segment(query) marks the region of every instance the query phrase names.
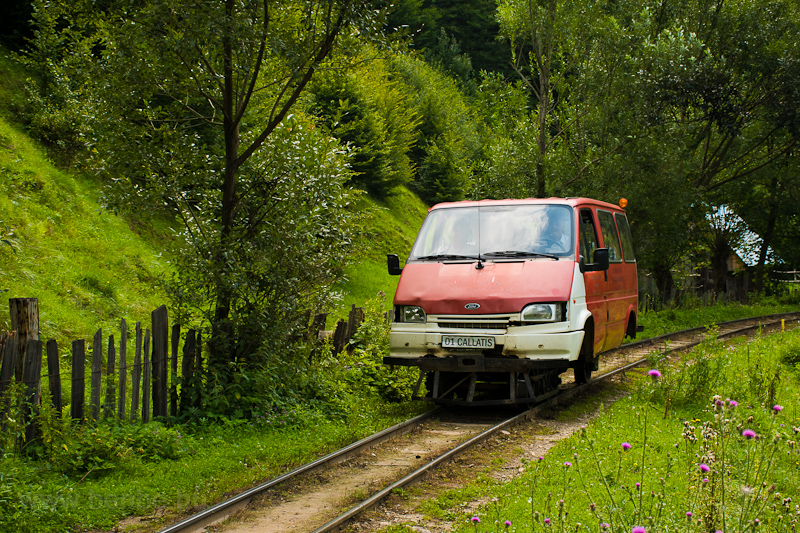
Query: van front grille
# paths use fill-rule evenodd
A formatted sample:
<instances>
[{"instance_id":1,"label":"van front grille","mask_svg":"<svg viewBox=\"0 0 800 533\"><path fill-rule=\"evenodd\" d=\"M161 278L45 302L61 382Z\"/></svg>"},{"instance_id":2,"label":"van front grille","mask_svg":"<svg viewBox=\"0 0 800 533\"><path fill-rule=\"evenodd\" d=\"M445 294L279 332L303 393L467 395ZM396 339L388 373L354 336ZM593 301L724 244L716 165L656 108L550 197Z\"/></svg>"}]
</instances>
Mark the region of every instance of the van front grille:
<instances>
[{"instance_id":1,"label":"van front grille","mask_svg":"<svg viewBox=\"0 0 800 533\"><path fill-rule=\"evenodd\" d=\"M438 325L441 328L475 329L485 329L489 330L506 329L508 325L507 322L439 322Z\"/></svg>"}]
</instances>

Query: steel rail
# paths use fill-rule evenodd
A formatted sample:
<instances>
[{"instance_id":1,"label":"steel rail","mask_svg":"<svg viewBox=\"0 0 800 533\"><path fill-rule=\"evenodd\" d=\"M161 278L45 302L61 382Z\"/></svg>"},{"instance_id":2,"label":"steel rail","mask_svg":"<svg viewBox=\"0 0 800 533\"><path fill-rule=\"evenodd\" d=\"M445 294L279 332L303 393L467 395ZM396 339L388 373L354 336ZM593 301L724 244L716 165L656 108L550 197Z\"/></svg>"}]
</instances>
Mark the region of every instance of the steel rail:
<instances>
[{"instance_id":1,"label":"steel rail","mask_svg":"<svg viewBox=\"0 0 800 533\"><path fill-rule=\"evenodd\" d=\"M408 431L423 421L441 412L444 408L438 408L393 426L284 474L212 506L169 527L158 533L184 533L200 530L209 525L218 523L247 506L253 498L271 488L299 475L343 461L369 448ZM643 364L647 359L641 358L618 368L604 373L584 384L573 386L522 413L501 422L464 442L399 480L317 529L312 533L326 533L334 531L364 512L377 506L395 490L411 484L424 475L468 449L486 440L498 432L531 418L543 409L551 407L584 391L604 380ZM750 321L776 319L769 324L759 323L721 333L721 337L729 336L766 325L775 324L780 318L799 317L800 313L792 312L720 322L716 326L725 326ZM708 327L696 327L622 345L617 350L648 346L683 335L706 331ZM692 348L703 340L664 351L665 354Z\"/></svg>"},{"instance_id":2,"label":"steel rail","mask_svg":"<svg viewBox=\"0 0 800 533\"><path fill-rule=\"evenodd\" d=\"M201 530L206 526L220 522L239 510L244 508L253 498L271 488L299 475L311 472L323 467L341 462L369 448L409 431L423 421L441 412L444 408L438 408L413 418L376 433L275 478L243 492L229 499L214 505L173 525L159 531L159 533L184 533Z\"/></svg>"}]
</instances>

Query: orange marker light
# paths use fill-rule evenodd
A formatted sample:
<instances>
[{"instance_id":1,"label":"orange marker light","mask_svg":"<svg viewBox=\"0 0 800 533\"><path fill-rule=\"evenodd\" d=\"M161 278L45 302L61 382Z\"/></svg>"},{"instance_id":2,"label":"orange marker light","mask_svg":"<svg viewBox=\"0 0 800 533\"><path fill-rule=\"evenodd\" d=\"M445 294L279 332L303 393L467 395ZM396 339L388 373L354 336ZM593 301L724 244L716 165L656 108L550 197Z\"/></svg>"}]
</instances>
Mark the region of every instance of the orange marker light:
<instances>
[{"instance_id":1,"label":"orange marker light","mask_svg":"<svg viewBox=\"0 0 800 533\"><path fill-rule=\"evenodd\" d=\"M628 202L627 199L623 198L622 197L619 201L619 206L623 209L627 206Z\"/></svg>"}]
</instances>

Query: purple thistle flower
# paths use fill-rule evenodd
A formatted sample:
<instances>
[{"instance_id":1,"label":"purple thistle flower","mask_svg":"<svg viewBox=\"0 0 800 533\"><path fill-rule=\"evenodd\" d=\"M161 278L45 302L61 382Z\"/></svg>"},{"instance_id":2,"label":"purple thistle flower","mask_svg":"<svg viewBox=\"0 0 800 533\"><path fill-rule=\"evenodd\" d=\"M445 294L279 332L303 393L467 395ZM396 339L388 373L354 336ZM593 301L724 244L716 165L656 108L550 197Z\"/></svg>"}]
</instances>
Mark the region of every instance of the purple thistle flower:
<instances>
[{"instance_id":1,"label":"purple thistle flower","mask_svg":"<svg viewBox=\"0 0 800 533\"><path fill-rule=\"evenodd\" d=\"M699 468L702 472L706 473L710 471L710 467L706 464L705 463L701 463L699 466Z\"/></svg>"},{"instance_id":2,"label":"purple thistle flower","mask_svg":"<svg viewBox=\"0 0 800 533\"><path fill-rule=\"evenodd\" d=\"M782 411L783 407L780 405L775 405L774 404L773 409L776 413Z\"/></svg>"},{"instance_id":3,"label":"purple thistle flower","mask_svg":"<svg viewBox=\"0 0 800 533\"><path fill-rule=\"evenodd\" d=\"M655 369L651 369L647 374L655 380L656 380L662 376L662 375L659 370Z\"/></svg>"},{"instance_id":4,"label":"purple thistle flower","mask_svg":"<svg viewBox=\"0 0 800 533\"><path fill-rule=\"evenodd\" d=\"M604 522L600 524L600 528L604 530L609 528L610 526L606 523Z\"/></svg>"},{"instance_id":5,"label":"purple thistle flower","mask_svg":"<svg viewBox=\"0 0 800 533\"><path fill-rule=\"evenodd\" d=\"M738 406L738 402L734 400L730 400L729 405L732 407L736 407Z\"/></svg>"},{"instance_id":6,"label":"purple thistle flower","mask_svg":"<svg viewBox=\"0 0 800 533\"><path fill-rule=\"evenodd\" d=\"M551 518L545 518L544 521L544 523L549 525L551 520L549 519Z\"/></svg>"},{"instance_id":7,"label":"purple thistle flower","mask_svg":"<svg viewBox=\"0 0 800 533\"><path fill-rule=\"evenodd\" d=\"M471 519L472 522L475 523L479 523L480 521L479 517L477 516L473 516Z\"/></svg>"},{"instance_id":8,"label":"purple thistle flower","mask_svg":"<svg viewBox=\"0 0 800 533\"><path fill-rule=\"evenodd\" d=\"M564 465L567 469L568 468L572 466L572 463L568 461L566 461L565 463L564 461Z\"/></svg>"},{"instance_id":9,"label":"purple thistle flower","mask_svg":"<svg viewBox=\"0 0 800 533\"><path fill-rule=\"evenodd\" d=\"M709 479L707 478L703 478L702 482L705 484L707 484L709 481Z\"/></svg>"},{"instance_id":10,"label":"purple thistle flower","mask_svg":"<svg viewBox=\"0 0 800 533\"><path fill-rule=\"evenodd\" d=\"M756 433L752 430L751 429L747 429L743 431L742 435L747 439L752 439L756 437Z\"/></svg>"},{"instance_id":11,"label":"purple thistle flower","mask_svg":"<svg viewBox=\"0 0 800 533\"><path fill-rule=\"evenodd\" d=\"M506 528L510 527L512 523L511 522L510 520L506 520L504 523Z\"/></svg>"},{"instance_id":12,"label":"purple thistle flower","mask_svg":"<svg viewBox=\"0 0 800 533\"><path fill-rule=\"evenodd\" d=\"M646 533L646 531L645 527L641 526L634 526L632 530L632 533Z\"/></svg>"},{"instance_id":13,"label":"purple thistle flower","mask_svg":"<svg viewBox=\"0 0 800 533\"><path fill-rule=\"evenodd\" d=\"M689 519L693 516L693 513L690 511L686 512L686 516L688 520Z\"/></svg>"},{"instance_id":14,"label":"purple thistle flower","mask_svg":"<svg viewBox=\"0 0 800 533\"><path fill-rule=\"evenodd\" d=\"M628 450L631 448L631 444L630 444L627 442L623 442L621 445L623 449L627 451Z\"/></svg>"}]
</instances>

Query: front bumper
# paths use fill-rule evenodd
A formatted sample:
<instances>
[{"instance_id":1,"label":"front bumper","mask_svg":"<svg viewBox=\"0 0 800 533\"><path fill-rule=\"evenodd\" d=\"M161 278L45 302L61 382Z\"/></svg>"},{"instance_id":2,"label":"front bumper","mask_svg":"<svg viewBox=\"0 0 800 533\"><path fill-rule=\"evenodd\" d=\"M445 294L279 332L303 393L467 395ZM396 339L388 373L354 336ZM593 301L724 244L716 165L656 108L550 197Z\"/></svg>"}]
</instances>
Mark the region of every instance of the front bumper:
<instances>
[{"instance_id":1,"label":"front bumper","mask_svg":"<svg viewBox=\"0 0 800 533\"><path fill-rule=\"evenodd\" d=\"M501 357L546 362L562 361L566 362L575 361L579 356L584 334L584 330L567 331L568 323L510 327L500 330L461 329L457 330L436 330L429 324L402 324L394 323L390 335L390 345L391 359L450 358L460 358L480 355L495 358ZM463 349L445 348L441 345L443 335L486 337L493 337L495 347L491 350L486 350L471 348Z\"/></svg>"}]
</instances>

